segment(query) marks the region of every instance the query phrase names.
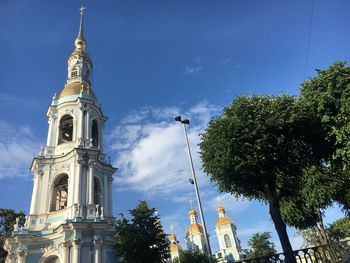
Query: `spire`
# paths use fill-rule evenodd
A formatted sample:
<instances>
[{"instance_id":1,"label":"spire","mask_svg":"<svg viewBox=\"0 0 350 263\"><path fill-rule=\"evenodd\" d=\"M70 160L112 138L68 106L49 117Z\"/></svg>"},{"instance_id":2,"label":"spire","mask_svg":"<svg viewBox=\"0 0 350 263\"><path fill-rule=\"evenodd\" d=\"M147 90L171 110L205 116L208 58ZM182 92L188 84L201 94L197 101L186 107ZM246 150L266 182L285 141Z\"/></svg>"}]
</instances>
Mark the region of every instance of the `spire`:
<instances>
[{"instance_id":1,"label":"spire","mask_svg":"<svg viewBox=\"0 0 350 263\"><path fill-rule=\"evenodd\" d=\"M79 32L77 37L75 41L75 45L77 49L82 49L84 50L86 46L86 41L83 36L83 20L84 10L87 8L82 6L79 8L80 12L80 21Z\"/></svg>"}]
</instances>

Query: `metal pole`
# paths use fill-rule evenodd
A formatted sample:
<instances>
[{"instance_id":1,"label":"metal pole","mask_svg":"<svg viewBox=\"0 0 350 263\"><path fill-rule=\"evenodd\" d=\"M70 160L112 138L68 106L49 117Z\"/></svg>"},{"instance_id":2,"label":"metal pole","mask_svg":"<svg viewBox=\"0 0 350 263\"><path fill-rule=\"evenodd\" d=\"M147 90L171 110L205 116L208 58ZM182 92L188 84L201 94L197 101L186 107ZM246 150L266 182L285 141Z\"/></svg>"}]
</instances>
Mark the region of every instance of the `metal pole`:
<instances>
[{"instance_id":1,"label":"metal pole","mask_svg":"<svg viewBox=\"0 0 350 263\"><path fill-rule=\"evenodd\" d=\"M197 201L199 209L200 217L203 225L205 241L207 247L207 251L209 258L209 263L213 262L212 261L212 256L211 249L209 241L207 234L207 228L206 230L205 220L203 214L200 197L198 187L193 163L192 158L191 152L189 144L187 132L186 125L187 124L183 123L184 132L186 140L187 147L190 164L192 173Z\"/></svg>"}]
</instances>

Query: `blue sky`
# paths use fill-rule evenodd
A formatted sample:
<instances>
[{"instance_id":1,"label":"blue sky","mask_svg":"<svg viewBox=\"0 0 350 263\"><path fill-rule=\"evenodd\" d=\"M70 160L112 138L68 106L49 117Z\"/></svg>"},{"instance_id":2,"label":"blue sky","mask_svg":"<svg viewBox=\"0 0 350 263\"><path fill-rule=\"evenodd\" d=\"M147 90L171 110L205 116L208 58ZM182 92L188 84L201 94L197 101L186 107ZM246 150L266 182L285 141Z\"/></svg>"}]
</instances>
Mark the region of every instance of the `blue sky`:
<instances>
[{"instance_id":1,"label":"blue sky","mask_svg":"<svg viewBox=\"0 0 350 263\"><path fill-rule=\"evenodd\" d=\"M214 226L217 215L215 210L217 191L202 172L198 151L199 134L211 117L215 116L239 94L279 94L285 92L296 94L304 79L313 76L315 68L325 68L337 60L349 60L350 52L350 1L336 1L315 0L310 39L310 48L307 52L312 4L312 0L288 1L84 1L13 1L5 0L0 3L0 206L28 211L32 188L32 175L27 171L32 158L46 141L47 126L46 111L54 93L58 93L64 85L67 76L66 61L74 46L74 40L77 34L79 16L77 10L82 3L86 7L85 30L87 49L94 63L93 88L103 106L104 112L109 118L105 131L105 137L108 153L119 170L116 175L113 194L115 215L134 207L138 200L146 199L159 210L165 228L169 231L171 223L181 243L188 223L189 196L194 197L193 187L188 182L190 173L181 126L173 121L174 116L180 114L191 119L189 133L213 250L217 249ZM266 205L241 199L237 200L224 194L222 198L228 214L237 225L239 237L244 247L251 234L259 231L270 231L273 235L273 240L280 248ZM327 211L327 223L341 216L339 209L333 208ZM291 228L290 236L295 249L301 244L301 239L295 236Z\"/></svg>"}]
</instances>

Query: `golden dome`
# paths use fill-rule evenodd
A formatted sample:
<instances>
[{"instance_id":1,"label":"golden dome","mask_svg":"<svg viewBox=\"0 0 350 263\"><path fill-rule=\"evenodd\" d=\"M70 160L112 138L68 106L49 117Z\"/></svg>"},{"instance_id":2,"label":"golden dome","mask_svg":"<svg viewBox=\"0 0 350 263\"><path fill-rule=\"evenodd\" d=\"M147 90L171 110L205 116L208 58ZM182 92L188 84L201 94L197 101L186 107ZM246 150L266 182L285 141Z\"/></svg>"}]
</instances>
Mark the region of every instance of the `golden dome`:
<instances>
[{"instance_id":1,"label":"golden dome","mask_svg":"<svg viewBox=\"0 0 350 263\"><path fill-rule=\"evenodd\" d=\"M169 237L170 241L176 241L176 235L174 234L170 234Z\"/></svg>"},{"instance_id":2,"label":"golden dome","mask_svg":"<svg viewBox=\"0 0 350 263\"><path fill-rule=\"evenodd\" d=\"M171 243L170 246L170 251L174 252L179 250L179 245L176 243Z\"/></svg>"},{"instance_id":3,"label":"golden dome","mask_svg":"<svg viewBox=\"0 0 350 263\"><path fill-rule=\"evenodd\" d=\"M197 214L196 210L192 208L189 212L188 215L190 216L194 215L192 216L197 216Z\"/></svg>"},{"instance_id":4,"label":"golden dome","mask_svg":"<svg viewBox=\"0 0 350 263\"><path fill-rule=\"evenodd\" d=\"M86 85L81 83L80 81L75 81L77 82L73 82L66 84L62 90L59 95L59 99L61 99L61 98L73 95L79 95L81 91L82 87L85 92L86 92L94 99L96 99L96 95L94 93L91 88Z\"/></svg>"},{"instance_id":5,"label":"golden dome","mask_svg":"<svg viewBox=\"0 0 350 263\"><path fill-rule=\"evenodd\" d=\"M216 226L226 225L229 224L233 224L232 220L228 217L226 216L222 217L220 217L217 219Z\"/></svg>"},{"instance_id":6,"label":"golden dome","mask_svg":"<svg viewBox=\"0 0 350 263\"><path fill-rule=\"evenodd\" d=\"M203 228L200 224L196 223L195 224L191 224L187 229L187 232L185 233L190 234L194 234L203 233Z\"/></svg>"}]
</instances>

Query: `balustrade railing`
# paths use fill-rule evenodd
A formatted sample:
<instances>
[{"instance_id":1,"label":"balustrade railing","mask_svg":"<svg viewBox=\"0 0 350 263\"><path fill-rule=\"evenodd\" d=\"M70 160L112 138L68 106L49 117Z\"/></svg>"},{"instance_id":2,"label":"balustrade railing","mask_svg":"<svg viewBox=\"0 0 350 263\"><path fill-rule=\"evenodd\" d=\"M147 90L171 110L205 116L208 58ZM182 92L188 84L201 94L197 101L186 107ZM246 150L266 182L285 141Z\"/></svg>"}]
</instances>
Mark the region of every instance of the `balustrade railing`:
<instances>
[{"instance_id":1,"label":"balustrade railing","mask_svg":"<svg viewBox=\"0 0 350 263\"><path fill-rule=\"evenodd\" d=\"M350 240L345 240L347 241L343 241L326 245L304 248L297 250L293 251L296 259L296 263L331 263L350 262ZM270 256L255 258L250 258L239 261L235 261L235 263L285 263L285 257L283 253L278 253Z\"/></svg>"}]
</instances>

